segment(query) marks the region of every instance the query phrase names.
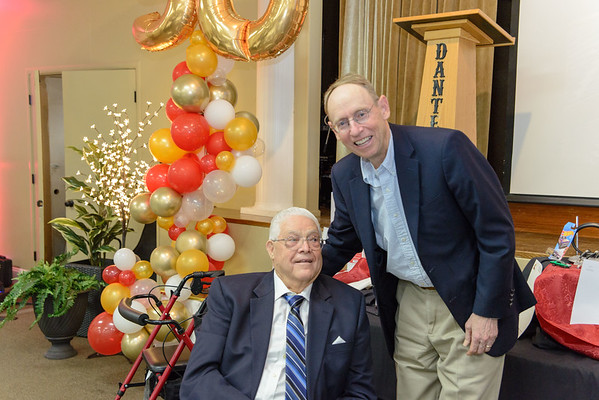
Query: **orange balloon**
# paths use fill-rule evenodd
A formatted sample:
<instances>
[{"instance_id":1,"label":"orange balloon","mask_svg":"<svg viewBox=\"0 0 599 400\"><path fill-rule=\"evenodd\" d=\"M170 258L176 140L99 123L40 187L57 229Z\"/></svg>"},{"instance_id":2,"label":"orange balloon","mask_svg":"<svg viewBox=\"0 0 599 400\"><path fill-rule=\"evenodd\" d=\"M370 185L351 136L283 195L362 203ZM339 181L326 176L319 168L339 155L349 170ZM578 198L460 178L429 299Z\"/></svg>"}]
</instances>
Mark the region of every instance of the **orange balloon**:
<instances>
[{"instance_id":1,"label":"orange balloon","mask_svg":"<svg viewBox=\"0 0 599 400\"><path fill-rule=\"evenodd\" d=\"M130 289L127 287L117 282L110 284L104 288L101 294L101 304L104 310L109 314L113 314L121 299L126 298L130 296Z\"/></svg>"},{"instance_id":2,"label":"orange balloon","mask_svg":"<svg viewBox=\"0 0 599 400\"><path fill-rule=\"evenodd\" d=\"M186 152L177 146L174 142L171 136L170 129L168 128L162 128L151 134L149 141L149 149L152 155L160 162L169 164L181 158Z\"/></svg>"},{"instance_id":3,"label":"orange balloon","mask_svg":"<svg viewBox=\"0 0 599 400\"><path fill-rule=\"evenodd\" d=\"M225 231L227 226L226 220L222 217L217 215L212 216L208 218L213 221L214 225L213 233L221 233Z\"/></svg>"},{"instance_id":4,"label":"orange balloon","mask_svg":"<svg viewBox=\"0 0 599 400\"><path fill-rule=\"evenodd\" d=\"M216 70L218 62L216 54L210 47L205 44L199 43L190 45L186 50L186 62L189 69L192 73L201 77L206 77L211 75Z\"/></svg>"},{"instance_id":5,"label":"orange balloon","mask_svg":"<svg viewBox=\"0 0 599 400\"><path fill-rule=\"evenodd\" d=\"M257 129L255 124L250 119L243 117L236 117L227 124L224 130L224 138L226 143L234 150L243 151L248 149L253 146L257 138Z\"/></svg>"},{"instance_id":6,"label":"orange balloon","mask_svg":"<svg viewBox=\"0 0 599 400\"><path fill-rule=\"evenodd\" d=\"M227 151L222 151L220 152L219 152L215 159L215 163L218 169L223 170L228 172L232 170L235 163L235 158L233 154L231 152Z\"/></svg>"},{"instance_id":7,"label":"orange balloon","mask_svg":"<svg viewBox=\"0 0 599 400\"><path fill-rule=\"evenodd\" d=\"M174 216L167 217L157 216L157 224L162 228L166 230L168 230L174 223Z\"/></svg>"},{"instance_id":8,"label":"orange balloon","mask_svg":"<svg viewBox=\"0 0 599 400\"><path fill-rule=\"evenodd\" d=\"M201 221L197 222L195 229L201 233L205 235L208 235L214 231L214 222L210 219L208 218Z\"/></svg>"},{"instance_id":9,"label":"orange balloon","mask_svg":"<svg viewBox=\"0 0 599 400\"><path fill-rule=\"evenodd\" d=\"M135 275L136 279L141 279L150 278L154 272L149 261L145 261L144 260L136 262L132 269L132 270Z\"/></svg>"},{"instance_id":10,"label":"orange balloon","mask_svg":"<svg viewBox=\"0 0 599 400\"><path fill-rule=\"evenodd\" d=\"M209 267L209 262L207 257L205 253L197 249L190 249L181 253L178 258L176 264L176 269L179 276L184 277L194 272L203 271L208 271Z\"/></svg>"}]
</instances>

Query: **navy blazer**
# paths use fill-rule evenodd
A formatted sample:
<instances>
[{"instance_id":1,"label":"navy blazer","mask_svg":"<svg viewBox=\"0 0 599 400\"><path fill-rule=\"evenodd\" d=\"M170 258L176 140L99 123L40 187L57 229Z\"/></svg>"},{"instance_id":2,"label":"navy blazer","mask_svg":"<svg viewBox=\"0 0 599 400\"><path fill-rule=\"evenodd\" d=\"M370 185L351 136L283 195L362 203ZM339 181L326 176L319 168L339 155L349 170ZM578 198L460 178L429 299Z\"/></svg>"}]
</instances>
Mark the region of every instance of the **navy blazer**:
<instances>
[{"instance_id":1,"label":"navy blazer","mask_svg":"<svg viewBox=\"0 0 599 400\"><path fill-rule=\"evenodd\" d=\"M505 354L514 344L517 337L518 314L536 302L515 260L515 235L510 211L498 178L485 158L464 134L455 130L394 125L390 124L394 147L397 176L409 231L424 269L441 297L462 329L472 312L484 317L498 318L499 334L489 354L495 356ZM393 354L395 323L397 278L386 272L386 252L377 245L372 222L369 187L362 179L359 156L349 154L332 167L332 182L335 205L335 215L328 232L329 237L323 249L323 273L333 275L358 252L364 249L372 278L381 321L389 352Z\"/></svg>"},{"instance_id":2,"label":"navy blazer","mask_svg":"<svg viewBox=\"0 0 599 400\"><path fill-rule=\"evenodd\" d=\"M199 328L195 329L196 339L180 389L180 399L200 399L217 400L254 399L262 374L269 344L274 305L274 280L272 271L267 273L253 273L227 276L215 279L211 286L208 298L208 310ZM306 347L308 400L347 399L377 399L372 385L371 356L368 320L365 311L364 296L358 291L330 277L321 275L314 281L311 293L307 341ZM339 336L346 341L341 344L332 344Z\"/></svg>"}]
</instances>

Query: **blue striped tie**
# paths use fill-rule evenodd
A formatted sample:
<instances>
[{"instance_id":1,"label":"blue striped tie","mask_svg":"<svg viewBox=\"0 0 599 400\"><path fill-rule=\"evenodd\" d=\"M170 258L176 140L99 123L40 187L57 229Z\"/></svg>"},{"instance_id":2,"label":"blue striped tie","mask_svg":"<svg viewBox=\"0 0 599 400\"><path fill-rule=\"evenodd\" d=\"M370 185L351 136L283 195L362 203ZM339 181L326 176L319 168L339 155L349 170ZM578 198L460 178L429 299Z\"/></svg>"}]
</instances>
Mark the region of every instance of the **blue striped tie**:
<instances>
[{"instance_id":1,"label":"blue striped tie","mask_svg":"<svg viewBox=\"0 0 599 400\"><path fill-rule=\"evenodd\" d=\"M286 356L286 400L307 400L306 377L305 348L305 337L304 328L299 311L300 306L304 298L299 295L291 295L289 294L284 296L291 307L288 317L287 323Z\"/></svg>"}]
</instances>

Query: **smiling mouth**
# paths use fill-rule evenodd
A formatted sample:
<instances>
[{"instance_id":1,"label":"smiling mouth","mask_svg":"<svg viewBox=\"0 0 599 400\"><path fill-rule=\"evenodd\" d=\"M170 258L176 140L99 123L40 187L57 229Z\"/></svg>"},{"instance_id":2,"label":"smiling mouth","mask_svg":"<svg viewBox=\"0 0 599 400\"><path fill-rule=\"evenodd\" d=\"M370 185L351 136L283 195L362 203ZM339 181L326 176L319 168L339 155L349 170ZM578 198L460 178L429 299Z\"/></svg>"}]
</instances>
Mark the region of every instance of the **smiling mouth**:
<instances>
[{"instance_id":1,"label":"smiling mouth","mask_svg":"<svg viewBox=\"0 0 599 400\"><path fill-rule=\"evenodd\" d=\"M353 143L357 146L361 146L365 144L371 140L372 138L372 136L369 136L355 142Z\"/></svg>"}]
</instances>

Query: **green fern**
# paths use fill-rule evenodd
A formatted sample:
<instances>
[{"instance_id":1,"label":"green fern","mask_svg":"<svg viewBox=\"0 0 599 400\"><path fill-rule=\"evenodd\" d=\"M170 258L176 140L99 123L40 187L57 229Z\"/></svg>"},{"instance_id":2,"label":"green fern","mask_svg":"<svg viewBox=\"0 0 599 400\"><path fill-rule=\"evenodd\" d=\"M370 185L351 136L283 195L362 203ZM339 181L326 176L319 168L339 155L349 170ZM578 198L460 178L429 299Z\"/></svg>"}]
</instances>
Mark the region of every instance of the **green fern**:
<instances>
[{"instance_id":1,"label":"green fern","mask_svg":"<svg viewBox=\"0 0 599 400\"><path fill-rule=\"evenodd\" d=\"M64 267L66 263L75 252L71 252L59 255L50 262L41 261L30 270L21 272L17 277L9 293L0 304L0 312L6 312L5 320L0 321L0 328L7 322L14 319L19 311L25 307L32 300L36 318L30 326L31 329L41 318L44 310L44 304L48 298L52 298L53 304L53 312L49 317L58 317L65 314L73 305L77 295L95 289L99 289L105 284L97 280L95 276L88 275L73 268Z\"/></svg>"}]
</instances>

